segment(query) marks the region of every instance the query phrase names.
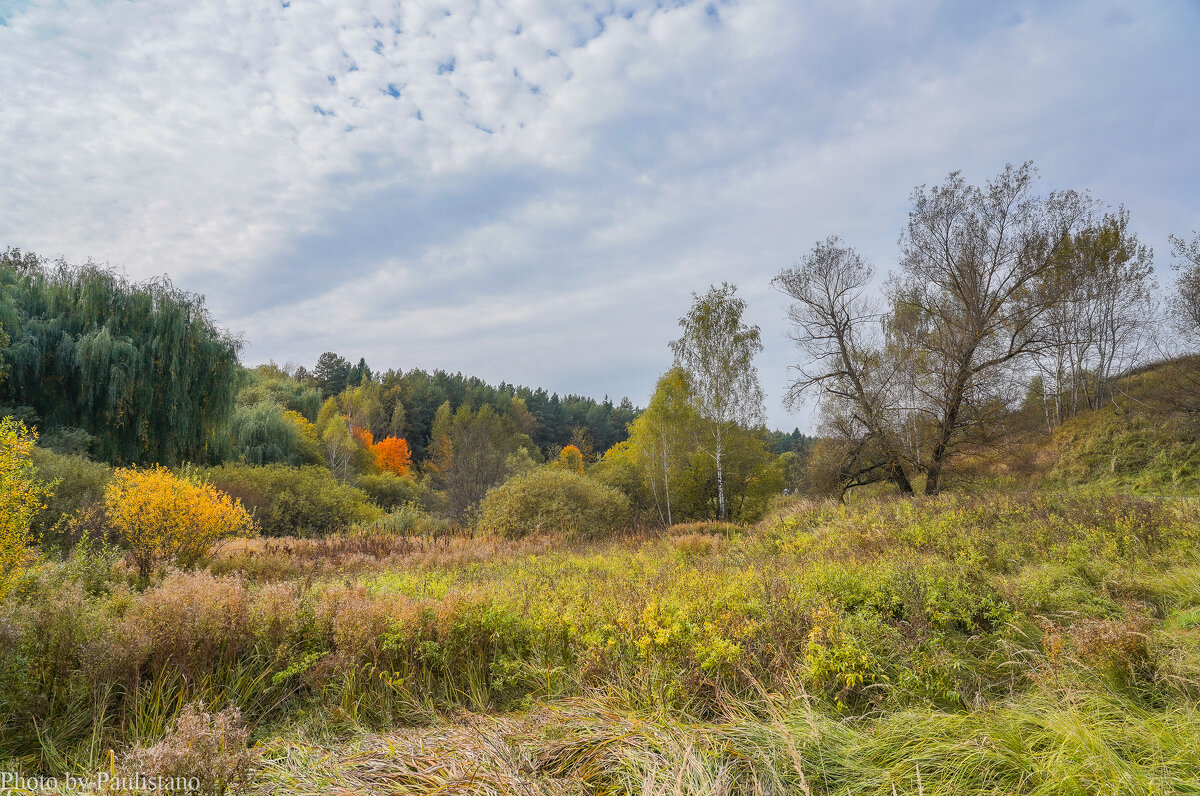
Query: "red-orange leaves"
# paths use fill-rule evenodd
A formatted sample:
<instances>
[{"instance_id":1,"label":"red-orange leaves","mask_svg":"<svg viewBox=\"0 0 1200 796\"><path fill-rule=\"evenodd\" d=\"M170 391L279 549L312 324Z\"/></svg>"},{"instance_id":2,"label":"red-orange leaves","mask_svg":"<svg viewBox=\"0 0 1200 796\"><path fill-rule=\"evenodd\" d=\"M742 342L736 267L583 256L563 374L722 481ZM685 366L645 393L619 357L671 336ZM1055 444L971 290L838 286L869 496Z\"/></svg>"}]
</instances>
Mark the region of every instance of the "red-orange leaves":
<instances>
[{"instance_id":1,"label":"red-orange leaves","mask_svg":"<svg viewBox=\"0 0 1200 796\"><path fill-rule=\"evenodd\" d=\"M383 470L404 477L409 477L412 463L409 447L405 439L394 437L388 437L371 446L371 449L375 455L378 466Z\"/></svg>"}]
</instances>

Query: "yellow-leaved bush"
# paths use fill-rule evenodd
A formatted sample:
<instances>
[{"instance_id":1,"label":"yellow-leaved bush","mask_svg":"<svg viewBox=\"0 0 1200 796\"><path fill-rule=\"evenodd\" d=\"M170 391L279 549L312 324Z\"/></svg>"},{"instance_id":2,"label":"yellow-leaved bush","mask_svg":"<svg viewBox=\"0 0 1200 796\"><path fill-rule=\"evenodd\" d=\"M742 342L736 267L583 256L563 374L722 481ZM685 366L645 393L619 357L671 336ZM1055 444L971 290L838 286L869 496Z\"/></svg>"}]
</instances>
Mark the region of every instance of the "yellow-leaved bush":
<instances>
[{"instance_id":1,"label":"yellow-leaved bush","mask_svg":"<svg viewBox=\"0 0 1200 796\"><path fill-rule=\"evenodd\" d=\"M255 535L255 522L238 500L207 484L178 477L165 468L156 467L149 469L121 469L116 472L104 495L104 505L107 522L129 549L142 577L148 577L155 562L165 560L189 568L206 555L217 541L224 538Z\"/></svg>"},{"instance_id":2,"label":"yellow-leaved bush","mask_svg":"<svg viewBox=\"0 0 1200 796\"><path fill-rule=\"evenodd\" d=\"M32 519L44 506L42 500L46 492L44 486L38 482L31 456L36 436L21 423L11 418L0 419L0 595L4 591L6 582L20 569L28 553L28 546L34 541L30 529Z\"/></svg>"}]
</instances>

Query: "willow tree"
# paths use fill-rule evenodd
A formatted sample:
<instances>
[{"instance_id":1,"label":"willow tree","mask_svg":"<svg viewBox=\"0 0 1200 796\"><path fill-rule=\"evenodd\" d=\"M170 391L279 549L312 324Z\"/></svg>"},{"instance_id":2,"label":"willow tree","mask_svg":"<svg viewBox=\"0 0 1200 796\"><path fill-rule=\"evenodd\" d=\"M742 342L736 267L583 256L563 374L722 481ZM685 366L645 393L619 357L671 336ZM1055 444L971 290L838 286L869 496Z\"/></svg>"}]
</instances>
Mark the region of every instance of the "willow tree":
<instances>
[{"instance_id":1,"label":"willow tree","mask_svg":"<svg viewBox=\"0 0 1200 796\"><path fill-rule=\"evenodd\" d=\"M210 460L218 455L240 382L239 340L216 326L205 307L203 297L176 289L166 277L138 283L92 263L79 266L38 261L31 268L28 257L12 251L0 254L0 285L4 283L10 308L4 325L8 341L2 353L8 376L0 386L0 403L32 407L47 428L81 428L96 437L95 454L118 465Z\"/></svg>"}]
</instances>

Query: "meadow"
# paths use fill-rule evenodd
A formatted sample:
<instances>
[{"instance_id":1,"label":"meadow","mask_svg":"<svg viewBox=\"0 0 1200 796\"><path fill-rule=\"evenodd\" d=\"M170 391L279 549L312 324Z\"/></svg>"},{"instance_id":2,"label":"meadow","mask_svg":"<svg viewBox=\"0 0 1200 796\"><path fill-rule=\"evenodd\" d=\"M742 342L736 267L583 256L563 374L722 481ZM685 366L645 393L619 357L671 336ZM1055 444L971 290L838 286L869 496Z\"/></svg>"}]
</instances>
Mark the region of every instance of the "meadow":
<instances>
[{"instance_id":1,"label":"meadow","mask_svg":"<svg viewBox=\"0 0 1200 796\"><path fill-rule=\"evenodd\" d=\"M591 540L542 533L518 539L454 532L410 507L323 538L263 537L228 540L192 570L158 567L146 581L120 549L84 539L59 561L51 557L24 571L0 605L0 769L54 774L102 770L201 777L205 792L297 793L658 794L1128 794L1200 792L1200 505L1187 498L1151 499L1063 491L1036 493L984 491L927 498L863 497L847 503L780 497L757 524L694 523Z\"/></svg>"}]
</instances>

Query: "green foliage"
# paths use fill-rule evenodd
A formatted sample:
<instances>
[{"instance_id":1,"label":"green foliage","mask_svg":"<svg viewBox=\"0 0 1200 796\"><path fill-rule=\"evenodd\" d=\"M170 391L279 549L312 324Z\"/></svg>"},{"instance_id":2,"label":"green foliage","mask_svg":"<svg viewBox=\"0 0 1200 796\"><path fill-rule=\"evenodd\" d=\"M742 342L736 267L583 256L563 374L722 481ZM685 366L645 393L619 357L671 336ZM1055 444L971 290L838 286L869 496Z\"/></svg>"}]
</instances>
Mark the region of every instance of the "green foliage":
<instances>
[{"instance_id":1,"label":"green foliage","mask_svg":"<svg viewBox=\"0 0 1200 796\"><path fill-rule=\"evenodd\" d=\"M322 397L317 389L307 387L276 368L269 366L260 366L257 370L248 371L248 383L238 393L237 400L238 406L253 406L265 402L275 403L287 409L298 412L311 422L315 422L322 403Z\"/></svg>"},{"instance_id":2,"label":"green foliage","mask_svg":"<svg viewBox=\"0 0 1200 796\"><path fill-rule=\"evenodd\" d=\"M606 485L621 491L629 501L634 519L639 521L652 522L661 521L647 477L630 439L612 447L604 455L589 471L588 475Z\"/></svg>"},{"instance_id":3,"label":"green foliage","mask_svg":"<svg viewBox=\"0 0 1200 796\"><path fill-rule=\"evenodd\" d=\"M239 406L234 412L231 423L231 432L234 456L237 460L251 465L282 464L293 466L318 463L323 460L317 441L305 434L304 429L293 419L287 415L284 406L266 400L250 405Z\"/></svg>"},{"instance_id":4,"label":"green foliage","mask_svg":"<svg viewBox=\"0 0 1200 796\"><path fill-rule=\"evenodd\" d=\"M480 379L438 370L428 372L420 370L375 372L361 360L355 367L335 353L322 354L321 377L300 367L292 378L294 384L322 392L324 398L340 397L339 411L350 416L356 426L369 429L377 440L392 435L406 438L416 463L424 462L432 453L434 420L440 405L449 404L451 415L464 406L473 413L489 406L492 411L511 420L517 430L531 439L542 459L569 444L578 444L580 434L591 440L594 453L600 454L625 438L626 428L637 412L628 398L617 404L576 395L561 396L542 390L502 383L493 386ZM345 365L345 383L340 382L338 374ZM287 378L276 368L271 374Z\"/></svg>"},{"instance_id":5,"label":"green foliage","mask_svg":"<svg viewBox=\"0 0 1200 796\"><path fill-rule=\"evenodd\" d=\"M785 473L778 458L768 453L762 433L735 428L726 434L724 445L724 471L727 518L737 522L755 522L762 516L771 498L781 493L785 485ZM715 459L698 450L693 452L685 470L680 473L677 485L677 518L698 519L718 519L720 512Z\"/></svg>"},{"instance_id":6,"label":"green foliage","mask_svg":"<svg viewBox=\"0 0 1200 796\"><path fill-rule=\"evenodd\" d=\"M40 448L33 449L32 458L39 480L51 486L51 492L45 501L46 507L34 517L33 528L45 544L54 545L69 542L69 530L65 521L84 513L101 502L106 487L112 476L112 470L108 466L77 455L62 455Z\"/></svg>"},{"instance_id":7,"label":"green foliage","mask_svg":"<svg viewBox=\"0 0 1200 796\"><path fill-rule=\"evenodd\" d=\"M516 426L511 418L497 413L488 405L474 412L464 405L451 414L450 404L440 406L433 425L434 453L427 465L433 486L443 493L447 515L460 522L466 519L490 489L503 482L521 462L517 452L532 448L532 443Z\"/></svg>"},{"instance_id":8,"label":"green foliage","mask_svg":"<svg viewBox=\"0 0 1200 796\"><path fill-rule=\"evenodd\" d=\"M511 537L518 537L534 533L560 533L568 538L602 538L619 529L629 516L629 502L624 494L593 479L562 468L546 466L516 477L488 493L481 506L479 528L485 531Z\"/></svg>"},{"instance_id":9,"label":"green foliage","mask_svg":"<svg viewBox=\"0 0 1200 796\"><path fill-rule=\"evenodd\" d=\"M318 466L294 468L276 464L259 467L237 464L227 464L199 471L201 476L220 490L239 499L254 517L264 535L274 536L320 534L330 533L376 517L380 514L364 491L339 481L329 470Z\"/></svg>"},{"instance_id":10,"label":"green foliage","mask_svg":"<svg viewBox=\"0 0 1200 796\"><path fill-rule=\"evenodd\" d=\"M373 503L386 511L390 511L409 504L422 506L428 501L425 488L410 478L402 477L388 472L360 476L355 485L369 496Z\"/></svg>"},{"instance_id":11,"label":"green foliage","mask_svg":"<svg viewBox=\"0 0 1200 796\"><path fill-rule=\"evenodd\" d=\"M95 437L95 454L111 463L172 463L213 459L219 452L222 429L233 409L241 372L236 358L241 342L215 326L199 296L180 291L164 279L137 284L96 265L39 264L33 269L9 252L0 257L0 280L7 298L4 325L9 340L2 353L9 377L0 384L0 403L29 405L42 418L46 431L64 427L80 429Z\"/></svg>"}]
</instances>

